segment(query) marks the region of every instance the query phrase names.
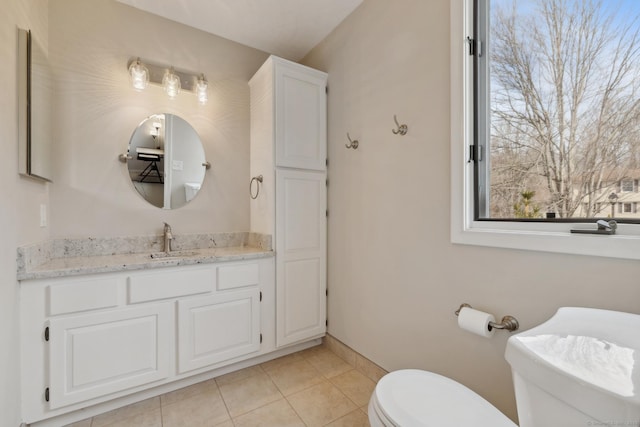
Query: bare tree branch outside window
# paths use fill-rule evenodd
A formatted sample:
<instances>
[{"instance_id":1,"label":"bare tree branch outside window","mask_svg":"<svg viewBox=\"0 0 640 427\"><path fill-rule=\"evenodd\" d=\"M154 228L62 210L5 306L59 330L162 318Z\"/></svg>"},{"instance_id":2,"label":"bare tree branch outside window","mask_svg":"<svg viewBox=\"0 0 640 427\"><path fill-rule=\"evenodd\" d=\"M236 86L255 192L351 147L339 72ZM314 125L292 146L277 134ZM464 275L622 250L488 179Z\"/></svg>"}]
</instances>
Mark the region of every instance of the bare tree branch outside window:
<instances>
[{"instance_id":1,"label":"bare tree branch outside window","mask_svg":"<svg viewBox=\"0 0 640 427\"><path fill-rule=\"evenodd\" d=\"M593 217L608 217L616 214L607 197L615 192L619 204L639 202L638 183L640 176L640 22L635 6L630 12L620 1L574 0L504 0L492 5L489 42L491 127L490 144L491 167L490 186L490 216L496 218L513 218L523 215L513 207L521 206L523 194L532 195L528 202L540 207L539 216L552 211L558 218ZM621 193L620 186L624 180L635 183L635 191Z\"/></svg>"}]
</instances>

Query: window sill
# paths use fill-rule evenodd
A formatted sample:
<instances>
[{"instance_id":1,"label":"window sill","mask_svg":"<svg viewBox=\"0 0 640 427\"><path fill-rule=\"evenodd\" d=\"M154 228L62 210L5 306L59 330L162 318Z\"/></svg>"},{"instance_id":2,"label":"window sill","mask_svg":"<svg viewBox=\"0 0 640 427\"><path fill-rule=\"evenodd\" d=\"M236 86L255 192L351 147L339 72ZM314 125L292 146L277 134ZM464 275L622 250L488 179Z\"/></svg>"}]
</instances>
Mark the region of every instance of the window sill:
<instances>
[{"instance_id":1,"label":"window sill","mask_svg":"<svg viewBox=\"0 0 640 427\"><path fill-rule=\"evenodd\" d=\"M491 247L580 255L630 259L640 259L640 235L636 235L638 226L619 224L617 235L602 235L574 234L569 231L566 224L540 224L539 229L522 229L522 224L507 224L499 222L484 223L480 222L472 222L467 228L452 229L451 239L453 243ZM587 228L587 224L580 224L575 227ZM511 226L508 228L502 226L504 225ZM591 226L595 229L595 223ZM559 230L560 226L564 230Z\"/></svg>"}]
</instances>

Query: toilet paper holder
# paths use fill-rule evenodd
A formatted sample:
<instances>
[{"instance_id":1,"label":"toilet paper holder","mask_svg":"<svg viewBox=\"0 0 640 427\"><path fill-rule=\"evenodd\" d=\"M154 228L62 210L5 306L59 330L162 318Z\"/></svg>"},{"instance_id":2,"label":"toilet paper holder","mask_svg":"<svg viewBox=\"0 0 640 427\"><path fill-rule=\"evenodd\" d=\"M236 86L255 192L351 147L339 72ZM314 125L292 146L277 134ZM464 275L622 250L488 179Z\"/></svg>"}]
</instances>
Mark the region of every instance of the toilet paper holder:
<instances>
[{"instance_id":1,"label":"toilet paper holder","mask_svg":"<svg viewBox=\"0 0 640 427\"><path fill-rule=\"evenodd\" d=\"M514 317L509 315L505 315L502 319L500 323L494 322L489 322L489 326L492 328L502 330L515 331L519 329L519 324L518 320ZM458 316L461 309L465 307L472 308L472 306L466 303L462 303L456 312L455 310L455 315Z\"/></svg>"}]
</instances>

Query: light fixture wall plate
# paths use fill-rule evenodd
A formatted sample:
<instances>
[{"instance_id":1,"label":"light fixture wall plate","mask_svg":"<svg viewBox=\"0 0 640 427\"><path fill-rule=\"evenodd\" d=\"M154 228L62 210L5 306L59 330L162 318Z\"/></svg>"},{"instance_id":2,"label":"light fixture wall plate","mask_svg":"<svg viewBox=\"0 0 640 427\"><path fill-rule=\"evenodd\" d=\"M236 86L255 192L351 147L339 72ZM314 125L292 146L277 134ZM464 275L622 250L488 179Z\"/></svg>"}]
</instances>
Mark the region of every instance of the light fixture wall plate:
<instances>
[{"instance_id":1,"label":"light fixture wall plate","mask_svg":"<svg viewBox=\"0 0 640 427\"><path fill-rule=\"evenodd\" d=\"M149 77L149 81L150 83L162 86L163 79L166 71L173 67L170 66L158 64L134 57L130 59L127 65L128 70L138 59L147 68ZM184 91L195 92L195 89L198 79L202 74L182 70L173 68L174 74L178 76L180 80L181 90Z\"/></svg>"}]
</instances>

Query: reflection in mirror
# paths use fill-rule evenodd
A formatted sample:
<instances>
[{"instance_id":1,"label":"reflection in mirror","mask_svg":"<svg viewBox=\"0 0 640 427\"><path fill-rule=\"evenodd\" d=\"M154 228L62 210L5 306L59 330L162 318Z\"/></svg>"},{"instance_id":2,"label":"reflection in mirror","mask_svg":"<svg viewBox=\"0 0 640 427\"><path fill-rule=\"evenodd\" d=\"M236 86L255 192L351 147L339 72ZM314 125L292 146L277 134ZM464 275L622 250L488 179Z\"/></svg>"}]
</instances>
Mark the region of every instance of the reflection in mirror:
<instances>
[{"instance_id":1,"label":"reflection in mirror","mask_svg":"<svg viewBox=\"0 0 640 427\"><path fill-rule=\"evenodd\" d=\"M51 121L53 90L52 72L44 49L30 31L18 29L18 38L19 114L19 173L44 180L51 181L52 175Z\"/></svg>"},{"instance_id":2,"label":"reflection in mirror","mask_svg":"<svg viewBox=\"0 0 640 427\"><path fill-rule=\"evenodd\" d=\"M165 209L179 208L192 200L200 189L203 182L206 168L204 151L199 136L190 124L178 116L170 114L156 114L145 119L135 130L131 138L128 149L128 169L131 180L138 193L152 205Z\"/></svg>"}]
</instances>

